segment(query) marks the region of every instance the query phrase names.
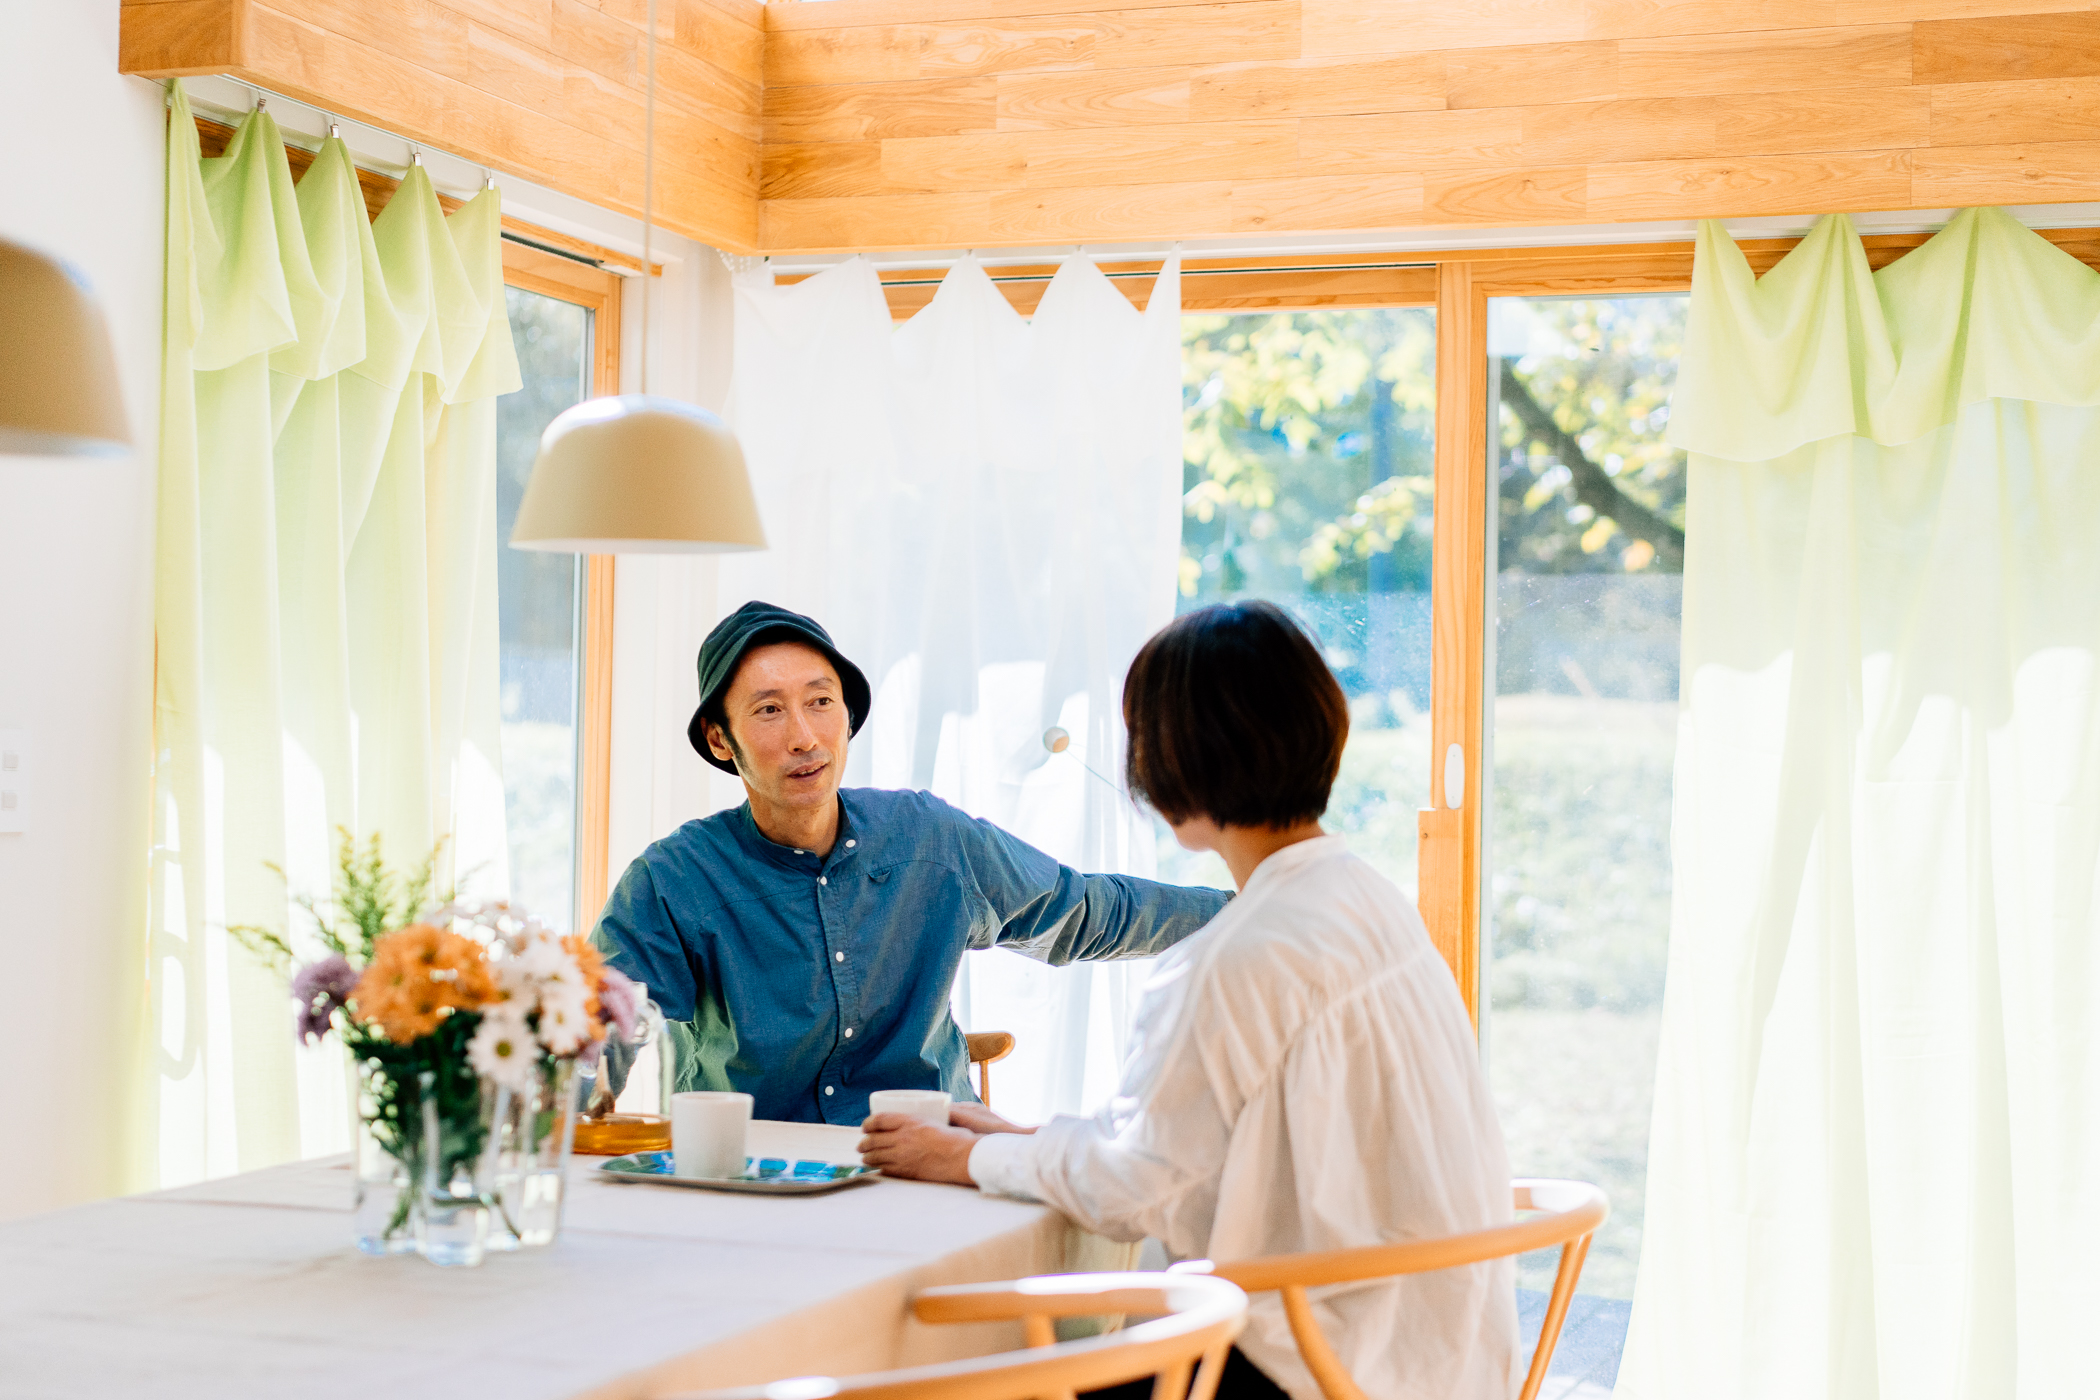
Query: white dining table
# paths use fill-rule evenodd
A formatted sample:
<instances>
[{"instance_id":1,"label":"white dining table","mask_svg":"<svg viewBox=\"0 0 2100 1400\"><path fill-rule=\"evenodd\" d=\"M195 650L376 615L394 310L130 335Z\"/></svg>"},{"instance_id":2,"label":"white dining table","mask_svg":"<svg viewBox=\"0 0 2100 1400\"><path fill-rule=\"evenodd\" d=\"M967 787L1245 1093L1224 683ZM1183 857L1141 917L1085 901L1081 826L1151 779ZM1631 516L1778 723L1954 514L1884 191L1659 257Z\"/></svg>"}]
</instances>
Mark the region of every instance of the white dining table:
<instances>
[{"instance_id":1,"label":"white dining table","mask_svg":"<svg viewBox=\"0 0 2100 1400\"><path fill-rule=\"evenodd\" d=\"M578 1157L571 1168L565 1228L552 1246L491 1256L480 1267L440 1269L416 1256L368 1257L352 1247L348 1158L313 1160L0 1224L0 1396L239 1400L249 1397L558 1400L622 1400L813 1374L844 1374L988 1353L1022 1344L1016 1325L926 1326L908 1318L908 1298L930 1285L1131 1267L1135 1250L1082 1232L1052 1209L957 1187L884 1179L818 1196L770 1197L603 1181L594 1158Z\"/></svg>"}]
</instances>

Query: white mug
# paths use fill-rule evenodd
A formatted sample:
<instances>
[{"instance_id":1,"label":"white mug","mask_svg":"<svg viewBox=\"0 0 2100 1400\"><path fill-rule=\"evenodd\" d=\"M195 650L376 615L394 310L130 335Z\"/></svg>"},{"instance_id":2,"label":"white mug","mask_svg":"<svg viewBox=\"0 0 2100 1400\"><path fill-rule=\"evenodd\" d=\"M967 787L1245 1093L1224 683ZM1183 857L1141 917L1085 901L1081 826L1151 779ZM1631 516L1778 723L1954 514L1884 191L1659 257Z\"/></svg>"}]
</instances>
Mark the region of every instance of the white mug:
<instances>
[{"instance_id":1,"label":"white mug","mask_svg":"<svg viewBox=\"0 0 2100 1400\"><path fill-rule=\"evenodd\" d=\"M915 1118L936 1126L948 1126L951 1095L945 1091L902 1089L876 1090L869 1097L869 1115L899 1114Z\"/></svg>"},{"instance_id":2,"label":"white mug","mask_svg":"<svg viewBox=\"0 0 2100 1400\"><path fill-rule=\"evenodd\" d=\"M747 1164L746 1137L754 1100L750 1094L721 1091L678 1092L671 1096L671 1120L674 1174L681 1177L731 1178L743 1176Z\"/></svg>"}]
</instances>

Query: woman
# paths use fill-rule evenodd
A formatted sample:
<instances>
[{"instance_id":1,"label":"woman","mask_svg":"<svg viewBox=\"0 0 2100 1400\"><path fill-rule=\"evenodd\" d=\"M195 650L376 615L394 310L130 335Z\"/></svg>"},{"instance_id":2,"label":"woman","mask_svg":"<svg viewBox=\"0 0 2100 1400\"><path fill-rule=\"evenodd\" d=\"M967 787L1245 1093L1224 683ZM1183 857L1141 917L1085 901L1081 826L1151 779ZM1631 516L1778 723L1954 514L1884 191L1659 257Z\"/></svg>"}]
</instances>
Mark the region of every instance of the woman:
<instances>
[{"instance_id":1,"label":"woman","mask_svg":"<svg viewBox=\"0 0 2100 1400\"><path fill-rule=\"evenodd\" d=\"M1119 1094L1094 1118L1059 1117L1039 1129L1017 1127L974 1105L957 1106L947 1129L882 1114L866 1121L863 1159L891 1174L956 1182L1049 1203L1093 1231L1122 1240L1157 1237L1175 1257L1226 1260L1447 1235L1506 1222L1512 1215L1506 1155L1464 1005L1409 898L1320 827L1348 731L1347 701L1312 641L1276 606L1255 602L1210 607L1177 620L1144 646L1125 681L1129 789L1164 817L1183 847L1220 853L1241 892L1208 926L1160 957L1145 989ZM1320 1291L1314 1309L1344 1363L1368 1396L1503 1400L1511 1393L1515 1327L1512 1265L1507 1261ZM1274 1293L1256 1297L1219 1396L1319 1398Z\"/></svg>"}]
</instances>

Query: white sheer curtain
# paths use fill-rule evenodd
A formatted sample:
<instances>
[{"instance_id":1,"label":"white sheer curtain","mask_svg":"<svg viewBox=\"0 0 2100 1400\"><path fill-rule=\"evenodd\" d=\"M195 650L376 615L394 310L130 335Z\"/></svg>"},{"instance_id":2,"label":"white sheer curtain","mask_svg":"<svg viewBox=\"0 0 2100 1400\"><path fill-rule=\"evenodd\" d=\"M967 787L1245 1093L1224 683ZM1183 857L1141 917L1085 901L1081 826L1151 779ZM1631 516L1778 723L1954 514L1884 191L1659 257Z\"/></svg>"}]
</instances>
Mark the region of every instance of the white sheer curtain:
<instances>
[{"instance_id":1,"label":"white sheer curtain","mask_svg":"<svg viewBox=\"0 0 2100 1400\"><path fill-rule=\"evenodd\" d=\"M954 267L926 309L894 330L874 267L857 258L793 286L775 287L764 271L739 276L731 414L750 459L772 550L724 561L720 599L725 612L756 596L815 615L868 674L877 702L849 757L848 783L928 789L1082 870L1151 874L1153 828L1121 795L1120 680L1139 644L1172 617L1181 484L1178 260L1168 262L1141 313L1088 259L1074 256L1059 267L1032 319L1022 319L972 258ZM1020 1048L994 1072L999 1108L1026 1117L1081 1110L1113 1086L1140 965L1048 969L1007 952L969 955L956 998L965 1029L1013 1031ZM1071 733L1070 749L1053 756L1042 740L1053 725Z\"/></svg>"},{"instance_id":2,"label":"white sheer curtain","mask_svg":"<svg viewBox=\"0 0 2100 1400\"><path fill-rule=\"evenodd\" d=\"M1641 1272L1618 1395L1643 1400L2051 1400L2095 1391L2088 1332L2100 1298L2100 547L2100 277L1995 210L1968 210L1923 247L1874 274L1848 221L1834 215L1761 281L1717 225L1701 232L1688 338L1669 436L1691 451L1675 830L1676 889Z\"/></svg>"},{"instance_id":3,"label":"white sheer curtain","mask_svg":"<svg viewBox=\"0 0 2100 1400\"><path fill-rule=\"evenodd\" d=\"M167 275L156 598L156 773L148 961L155 1059L141 1068L140 1140L155 1145L162 1185L241 1170L346 1146L345 1072L339 1047L294 1051L287 987L224 933L230 923L305 934L288 894L328 896L338 827L380 836L396 868L417 865L441 835L449 840L442 878L472 871L470 892L499 896L507 886L497 659L494 399L520 385L504 303L498 194L487 191L447 218L422 166L413 167L376 222L370 219L348 148L331 137L295 189L277 124L261 109L247 117L220 158L201 160L197 131L178 83L169 125Z\"/></svg>"}]
</instances>

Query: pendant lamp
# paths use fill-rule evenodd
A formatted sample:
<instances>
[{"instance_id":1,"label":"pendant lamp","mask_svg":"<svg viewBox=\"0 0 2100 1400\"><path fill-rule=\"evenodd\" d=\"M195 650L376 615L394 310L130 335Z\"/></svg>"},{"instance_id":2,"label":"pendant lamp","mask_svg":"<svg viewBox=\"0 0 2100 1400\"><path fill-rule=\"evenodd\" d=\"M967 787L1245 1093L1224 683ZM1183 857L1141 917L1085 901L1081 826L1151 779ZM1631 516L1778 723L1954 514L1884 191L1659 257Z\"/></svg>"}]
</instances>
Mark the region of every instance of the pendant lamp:
<instances>
[{"instance_id":1,"label":"pendant lamp","mask_svg":"<svg viewBox=\"0 0 2100 1400\"><path fill-rule=\"evenodd\" d=\"M109 455L129 451L131 441L119 393L114 355L105 322L82 278L60 262L20 245L0 239L0 455Z\"/></svg>"},{"instance_id":2,"label":"pendant lamp","mask_svg":"<svg viewBox=\"0 0 2100 1400\"><path fill-rule=\"evenodd\" d=\"M546 428L510 539L513 548L576 553L708 553L758 550L767 547L741 448L721 418L703 408L648 393L649 324L654 147L656 4L647 6L645 140L640 394L593 398L564 411Z\"/></svg>"}]
</instances>

